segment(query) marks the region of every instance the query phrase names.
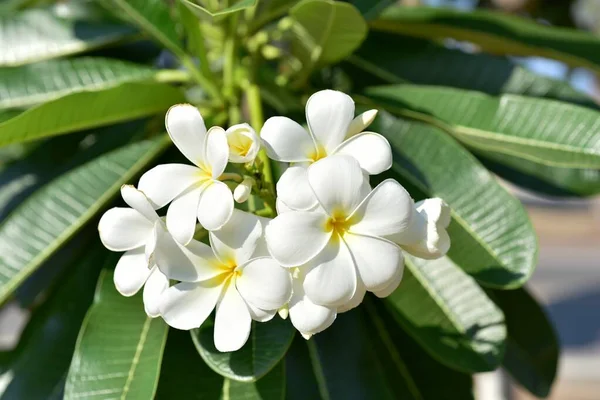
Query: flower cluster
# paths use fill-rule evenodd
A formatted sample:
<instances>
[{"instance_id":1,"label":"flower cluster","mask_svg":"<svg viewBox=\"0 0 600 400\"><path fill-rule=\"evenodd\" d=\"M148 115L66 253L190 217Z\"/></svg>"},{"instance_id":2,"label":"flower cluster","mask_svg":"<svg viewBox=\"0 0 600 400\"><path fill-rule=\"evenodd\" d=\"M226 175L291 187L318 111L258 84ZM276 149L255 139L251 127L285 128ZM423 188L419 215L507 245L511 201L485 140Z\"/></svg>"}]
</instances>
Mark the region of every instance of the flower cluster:
<instances>
[{"instance_id":1,"label":"flower cluster","mask_svg":"<svg viewBox=\"0 0 600 400\"><path fill-rule=\"evenodd\" d=\"M395 180L388 179L371 189L368 176L378 174L392 167L392 152L388 141L378 133L365 131L378 113L373 109L354 118L354 103L350 97L340 92L325 90L312 95L306 106L307 129L286 117L272 117L265 122L259 137L248 124L238 124L226 130L219 127L206 128L200 112L192 105L175 105L166 115L166 128L173 142L191 164L164 164L147 171L140 179L138 187L122 186L121 195L130 208L112 208L99 220L100 239L109 250L125 252L115 268L114 282L121 295L130 296L142 289L146 313L152 317L161 317L172 327L186 330L200 327L215 309L214 342L219 351L234 351L242 347L249 337L252 320L265 323L278 313L284 318L289 315L292 324L306 339L330 326L338 314L359 306L368 290L381 298L388 296L399 286L402 277L405 252L426 259L439 258L449 250L450 242L446 229L450 221L450 211L441 199L428 199L415 204L408 192ZM256 157L263 146L271 159L290 164L276 184L276 216L272 220L236 209L233 202L244 203L252 193L260 195L260 174L243 175L225 171L229 164L238 164L239 170L254 171ZM195 239L199 232L207 231L209 245ZM155 211L168 205L163 219Z\"/></svg>"}]
</instances>

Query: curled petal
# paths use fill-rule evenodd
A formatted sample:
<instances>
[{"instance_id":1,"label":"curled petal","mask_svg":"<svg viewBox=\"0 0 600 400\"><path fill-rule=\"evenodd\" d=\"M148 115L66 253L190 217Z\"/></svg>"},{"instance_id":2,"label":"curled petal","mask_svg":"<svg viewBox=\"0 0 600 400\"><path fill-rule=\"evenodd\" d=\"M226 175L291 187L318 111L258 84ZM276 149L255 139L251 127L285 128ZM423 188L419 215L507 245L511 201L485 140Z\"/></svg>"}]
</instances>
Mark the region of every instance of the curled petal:
<instances>
[{"instance_id":1,"label":"curled petal","mask_svg":"<svg viewBox=\"0 0 600 400\"><path fill-rule=\"evenodd\" d=\"M284 202L285 205L295 210L309 210L314 208L317 204L317 199L309 184L307 170L307 168L303 166L291 166L283 173L276 185L277 193L277 198Z\"/></svg>"},{"instance_id":2,"label":"curled petal","mask_svg":"<svg viewBox=\"0 0 600 400\"><path fill-rule=\"evenodd\" d=\"M232 263L239 266L249 260L255 251L258 241L261 237L263 232L262 227L257 216L253 214L239 210L234 209L230 218L226 224L217 230L211 231L209 237L212 248L218 258L225 264Z\"/></svg>"},{"instance_id":3,"label":"curled petal","mask_svg":"<svg viewBox=\"0 0 600 400\"><path fill-rule=\"evenodd\" d=\"M379 110L373 109L362 113L354 118L350 124L346 136L348 138L358 134L364 131L374 120L377 115L378 111Z\"/></svg>"},{"instance_id":4,"label":"curled petal","mask_svg":"<svg viewBox=\"0 0 600 400\"><path fill-rule=\"evenodd\" d=\"M289 317L294 327L305 336L310 336L320 332L331 326L337 315L335 308L318 305L314 303L305 295L303 287L303 275L293 280L293 294L289 304Z\"/></svg>"},{"instance_id":5,"label":"curled petal","mask_svg":"<svg viewBox=\"0 0 600 400\"><path fill-rule=\"evenodd\" d=\"M236 163L245 163L252 162L257 155L260 148L260 141L255 131L248 124L244 123L235 125L227 129L226 134L229 147L229 161Z\"/></svg>"},{"instance_id":6,"label":"curled petal","mask_svg":"<svg viewBox=\"0 0 600 400\"><path fill-rule=\"evenodd\" d=\"M354 102L351 97L342 92L330 90L322 90L312 95L309 99L306 106L306 118L310 130L316 139L317 143L324 147L328 154L331 154L335 149L344 139L354 116Z\"/></svg>"},{"instance_id":7,"label":"curled petal","mask_svg":"<svg viewBox=\"0 0 600 400\"><path fill-rule=\"evenodd\" d=\"M246 301L246 304L250 313L252 320L260 322L266 322L270 321L274 317L278 310L263 310L259 308L253 306L253 305Z\"/></svg>"},{"instance_id":8,"label":"curled petal","mask_svg":"<svg viewBox=\"0 0 600 400\"><path fill-rule=\"evenodd\" d=\"M153 203L156 208L162 208L190 187L196 185L199 181L201 172L197 167L183 164L163 164L155 167L144 173L140 179L138 187L148 198Z\"/></svg>"},{"instance_id":9,"label":"curled petal","mask_svg":"<svg viewBox=\"0 0 600 400\"><path fill-rule=\"evenodd\" d=\"M155 266L151 271L150 275L147 280L143 290L143 301L146 314L152 318L158 317L160 314L159 306L160 302L160 297L165 290L169 287L169 279Z\"/></svg>"},{"instance_id":10,"label":"curled petal","mask_svg":"<svg viewBox=\"0 0 600 400\"><path fill-rule=\"evenodd\" d=\"M374 293L377 297L382 298L388 297L390 295L398 288L401 282L403 275L404 270L404 266L402 265L398 268L394 277L386 287L376 291Z\"/></svg>"},{"instance_id":11,"label":"curled petal","mask_svg":"<svg viewBox=\"0 0 600 400\"><path fill-rule=\"evenodd\" d=\"M162 293L160 300L159 308L160 314L167 324L177 329L186 330L197 328L206 320L213 310L222 292L222 286L203 282L193 283L187 282L183 282L170 287Z\"/></svg>"},{"instance_id":12,"label":"curled petal","mask_svg":"<svg viewBox=\"0 0 600 400\"><path fill-rule=\"evenodd\" d=\"M219 229L225 225L233 213L234 205L233 196L231 191L225 183L219 181L213 180L202 192L199 203L197 206L197 216L200 223L204 228L210 231Z\"/></svg>"},{"instance_id":13,"label":"curled petal","mask_svg":"<svg viewBox=\"0 0 600 400\"><path fill-rule=\"evenodd\" d=\"M206 153L205 158L205 162L210 168L212 178L215 179L222 175L227 165L229 154L229 148L225 131L220 127L213 127L207 132L205 149Z\"/></svg>"},{"instance_id":14,"label":"curled petal","mask_svg":"<svg viewBox=\"0 0 600 400\"><path fill-rule=\"evenodd\" d=\"M152 223L159 219L159 218L152 204L143 192L137 189L131 185L123 185L121 188L121 194L125 202L131 207L141 214Z\"/></svg>"},{"instance_id":15,"label":"curled petal","mask_svg":"<svg viewBox=\"0 0 600 400\"><path fill-rule=\"evenodd\" d=\"M172 141L186 158L199 167L205 162L204 153L204 147L206 132L204 121L198 109L190 104L179 104L171 107L166 114L165 123L167 131Z\"/></svg>"},{"instance_id":16,"label":"curled petal","mask_svg":"<svg viewBox=\"0 0 600 400\"><path fill-rule=\"evenodd\" d=\"M191 241L195 232L197 211L203 189L203 187L191 187L173 200L167 211L166 222L167 227L172 236L180 243L185 245Z\"/></svg>"},{"instance_id":17,"label":"curled petal","mask_svg":"<svg viewBox=\"0 0 600 400\"><path fill-rule=\"evenodd\" d=\"M265 123L261 131L260 136L267 151L268 156L276 161L289 162L302 162L312 160L316 155L317 149L313 139L307 131L297 123L286 117L271 117Z\"/></svg>"},{"instance_id":18,"label":"curled petal","mask_svg":"<svg viewBox=\"0 0 600 400\"><path fill-rule=\"evenodd\" d=\"M360 277L358 277L356 290L352 298L348 302L337 308L337 313L340 314L351 310L359 306L362 302L366 294L366 288Z\"/></svg>"},{"instance_id":19,"label":"curled petal","mask_svg":"<svg viewBox=\"0 0 600 400\"><path fill-rule=\"evenodd\" d=\"M289 301L292 291L292 282L289 270L283 268L273 259L269 257L251 259L249 262L238 268L240 275L236 281L236 286L238 291L246 302L251 304L256 307L266 310L277 310Z\"/></svg>"},{"instance_id":20,"label":"curled petal","mask_svg":"<svg viewBox=\"0 0 600 400\"><path fill-rule=\"evenodd\" d=\"M107 211L101 218L99 222L98 228L101 240L105 247L113 251L125 251L144 246L146 242L150 237L153 226L151 222L134 209L116 207Z\"/></svg>"},{"instance_id":21,"label":"curled petal","mask_svg":"<svg viewBox=\"0 0 600 400\"><path fill-rule=\"evenodd\" d=\"M125 252L119 260L115 268L113 279L116 289L124 296L132 296L137 293L147 280L151 271L146 260L143 247L141 247L136 249Z\"/></svg>"},{"instance_id":22,"label":"curled petal","mask_svg":"<svg viewBox=\"0 0 600 400\"><path fill-rule=\"evenodd\" d=\"M376 175L391 168L393 161L391 147L387 139L379 134L371 132L363 132L345 141L335 150L334 154L348 155L356 159L359 163L362 169L370 175Z\"/></svg>"},{"instance_id":23,"label":"curled petal","mask_svg":"<svg viewBox=\"0 0 600 400\"><path fill-rule=\"evenodd\" d=\"M221 300L217 305L214 329L214 341L216 349L222 352L229 352L239 350L246 342L249 336L251 327L251 315L245 302L236 289L234 283L230 282Z\"/></svg>"}]
</instances>

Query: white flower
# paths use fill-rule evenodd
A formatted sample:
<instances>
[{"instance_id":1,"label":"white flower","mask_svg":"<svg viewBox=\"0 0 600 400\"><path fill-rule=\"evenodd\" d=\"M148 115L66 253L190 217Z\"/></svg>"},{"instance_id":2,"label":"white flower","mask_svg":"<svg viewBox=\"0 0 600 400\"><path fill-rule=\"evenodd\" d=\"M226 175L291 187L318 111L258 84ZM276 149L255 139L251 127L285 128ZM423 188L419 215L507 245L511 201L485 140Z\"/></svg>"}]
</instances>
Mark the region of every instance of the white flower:
<instances>
[{"instance_id":1,"label":"white flower","mask_svg":"<svg viewBox=\"0 0 600 400\"><path fill-rule=\"evenodd\" d=\"M254 161L260 149L260 141L255 131L248 124L244 123L235 125L227 129L226 134L229 147L229 160L233 163L249 163Z\"/></svg>"},{"instance_id":2,"label":"white flower","mask_svg":"<svg viewBox=\"0 0 600 400\"><path fill-rule=\"evenodd\" d=\"M373 109L362 113L353 119L349 126L348 130L346 134L346 138L354 136L364 131L374 120L377 115L378 111L379 110Z\"/></svg>"},{"instance_id":3,"label":"white flower","mask_svg":"<svg viewBox=\"0 0 600 400\"><path fill-rule=\"evenodd\" d=\"M110 250L118 252L125 251L117 263L114 273L114 282L117 289L123 296L133 296L144 285L143 299L146 313L153 318L159 315L158 306L159 295L168 287L168 280L154 264L151 259L155 246L155 239L154 228L156 224L162 224L152 205L142 192L129 185L124 185L121 189L122 197L131 208L116 207L109 210L101 217L98 228L102 243Z\"/></svg>"},{"instance_id":4,"label":"white flower","mask_svg":"<svg viewBox=\"0 0 600 400\"><path fill-rule=\"evenodd\" d=\"M179 150L195 165L175 164L160 165L146 172L141 178L138 186L154 204L156 208L160 208L172 201L167 211L166 222L169 232L182 244L190 243L194 234L197 219L206 230L215 230L223 226L231 216L233 209L233 196L227 185L219 180L225 169L229 156L229 149L225 132L221 127L213 127L207 132L203 119L198 110L191 105L183 104L171 107L166 116L166 128L172 140Z\"/></svg>"},{"instance_id":5,"label":"white flower","mask_svg":"<svg viewBox=\"0 0 600 400\"><path fill-rule=\"evenodd\" d=\"M277 195L281 202L295 210L308 210L314 208L317 202L307 182L306 169L309 164L335 154L349 155L355 158L365 172L371 175L380 173L390 168L392 164L391 148L387 140L377 133L369 132L355 133L365 128L375 116L373 110L361 115L353 120L355 107L352 99L344 93L325 89L314 94L309 99L306 106L306 117L309 131L287 117L273 117L268 119L261 130L261 137L270 158L278 161L296 163L282 175L277 185ZM355 135L345 140L349 132Z\"/></svg>"},{"instance_id":6,"label":"white flower","mask_svg":"<svg viewBox=\"0 0 600 400\"><path fill-rule=\"evenodd\" d=\"M308 169L308 182L318 201L318 207L312 211L290 211L279 215L266 227L266 238L270 253L282 265L288 267L302 266L307 269L303 284L304 294L315 304L330 307L341 307L361 296L362 284L367 291L379 292L388 288L397 278L403 267L403 256L399 246L383 237L407 230L411 222L413 201L404 188L394 180L387 179L371 191L367 180L359 164L354 158L346 156L332 156L313 164Z\"/></svg>"},{"instance_id":7,"label":"white flower","mask_svg":"<svg viewBox=\"0 0 600 400\"><path fill-rule=\"evenodd\" d=\"M197 282L181 282L167 289L161 297L160 306L161 315L170 326L186 330L199 327L216 307L214 338L216 348L220 351L235 351L242 347L248 338L251 326L251 320L266 321L273 318L278 309L289 301L292 289L291 276L288 270L283 268L266 253L265 246L260 244L263 230L261 220L255 215L235 210L229 222L219 230L210 232L211 247L199 244L194 251L194 263ZM157 264L164 270L174 272L181 266L166 254L158 255ZM161 237L157 243L161 243Z\"/></svg>"},{"instance_id":8,"label":"white flower","mask_svg":"<svg viewBox=\"0 0 600 400\"><path fill-rule=\"evenodd\" d=\"M233 194L234 198L237 203L244 203L249 197L252 191L252 188L255 183L254 179L250 177L245 177L242 182L235 187Z\"/></svg>"},{"instance_id":9,"label":"white flower","mask_svg":"<svg viewBox=\"0 0 600 400\"><path fill-rule=\"evenodd\" d=\"M435 259L444 256L450 248L450 238L446 230L450 222L451 218L450 208L442 199L436 198L432 198L418 202L415 207L409 228L405 231L392 235L386 237L398 244L407 252L417 257L425 259Z\"/></svg>"}]
</instances>

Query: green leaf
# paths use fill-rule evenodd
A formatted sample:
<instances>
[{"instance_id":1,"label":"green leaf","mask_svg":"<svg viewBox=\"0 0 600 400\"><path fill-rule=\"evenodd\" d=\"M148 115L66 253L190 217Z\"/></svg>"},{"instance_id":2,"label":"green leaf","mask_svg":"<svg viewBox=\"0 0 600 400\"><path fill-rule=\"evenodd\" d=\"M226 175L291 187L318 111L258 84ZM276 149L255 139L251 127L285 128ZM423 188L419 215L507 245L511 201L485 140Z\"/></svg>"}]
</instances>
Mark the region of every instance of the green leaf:
<instances>
[{"instance_id":1,"label":"green leaf","mask_svg":"<svg viewBox=\"0 0 600 400\"><path fill-rule=\"evenodd\" d=\"M104 5L118 17L124 18L136 25L149 34L157 41L178 56L185 54L183 46L178 37L175 23L171 18L168 3L162 0L108 0Z\"/></svg>"},{"instance_id":2,"label":"green leaf","mask_svg":"<svg viewBox=\"0 0 600 400\"><path fill-rule=\"evenodd\" d=\"M96 127L134 119L166 111L172 105L185 100L183 93L179 89L163 83L125 83L114 87L98 91L87 91L70 94L32 108L7 121L0 123L0 146L32 140Z\"/></svg>"},{"instance_id":3,"label":"green leaf","mask_svg":"<svg viewBox=\"0 0 600 400\"><path fill-rule=\"evenodd\" d=\"M389 6L393 5L396 2L393 0L353 0L348 1L355 6L368 21L375 18L381 14L381 12Z\"/></svg>"},{"instance_id":4,"label":"green leaf","mask_svg":"<svg viewBox=\"0 0 600 400\"><path fill-rule=\"evenodd\" d=\"M238 0L233 2L229 5L223 8L215 9L210 9L202 6L191 0L178 0L184 4L198 16L203 17L218 18L250 8L256 6L258 0Z\"/></svg>"},{"instance_id":5,"label":"green leaf","mask_svg":"<svg viewBox=\"0 0 600 400\"><path fill-rule=\"evenodd\" d=\"M492 95L507 93L528 96L554 99L578 104L591 108L598 109L596 102L584 94L573 89L567 82L538 75L528 70L509 58L480 53L466 53L456 49L447 48L430 41L386 33L373 31L357 52L349 58L348 62L355 67L350 71L354 82L362 87L384 84L412 83L433 86L446 86L483 92ZM394 47L393 53L387 50Z\"/></svg>"},{"instance_id":6,"label":"green leaf","mask_svg":"<svg viewBox=\"0 0 600 400\"><path fill-rule=\"evenodd\" d=\"M129 181L170 144L169 138L161 137L128 145L97 158L61 176L48 184L24 201L0 226L0 265L2 272L0 276L0 303L4 302L13 290L52 254L74 235L107 204L123 184Z\"/></svg>"},{"instance_id":7,"label":"green leaf","mask_svg":"<svg viewBox=\"0 0 600 400\"><path fill-rule=\"evenodd\" d=\"M422 349L402 328L386 308L384 301L369 297L365 300L363 309L367 317L365 321L369 329L373 331L371 335L373 344L380 359L386 363L384 370L387 377L392 382L403 381L405 391L395 393L398 398L448 400L459 399L463 400L474 399L472 377L468 374L458 372L439 363Z\"/></svg>"},{"instance_id":8,"label":"green leaf","mask_svg":"<svg viewBox=\"0 0 600 400\"><path fill-rule=\"evenodd\" d=\"M551 100L529 98L510 94L491 96L478 92L450 88L413 85L394 85L367 89L372 98L391 98L416 112L410 116L438 125L469 147L506 154L549 165L579 168L600 168L600 129L597 124L600 113L595 110Z\"/></svg>"},{"instance_id":9,"label":"green leaf","mask_svg":"<svg viewBox=\"0 0 600 400\"><path fill-rule=\"evenodd\" d=\"M227 399L268 400L283 399L285 391L285 374L284 365L281 361L274 369L256 382L240 382L227 379L211 370L199 356L188 333L176 330L171 330L167 341L156 398L161 399L181 399L216 400Z\"/></svg>"},{"instance_id":10,"label":"green leaf","mask_svg":"<svg viewBox=\"0 0 600 400\"><path fill-rule=\"evenodd\" d=\"M254 323L247 343L239 351L224 353L220 352L214 347L213 330L214 325L209 319L198 329L192 330L191 334L198 352L211 369L223 376L237 381L248 382L254 382L274 368L285 355L292 341L295 331L290 322L277 317L267 323Z\"/></svg>"},{"instance_id":11,"label":"green leaf","mask_svg":"<svg viewBox=\"0 0 600 400\"><path fill-rule=\"evenodd\" d=\"M505 313L508 332L508 337L503 366L517 382L537 397L544 398L549 395L557 372L559 353L559 346L555 329L540 305L524 288L512 291L490 290L492 298Z\"/></svg>"},{"instance_id":12,"label":"green leaf","mask_svg":"<svg viewBox=\"0 0 600 400\"><path fill-rule=\"evenodd\" d=\"M367 26L365 21L358 10L350 4L325 0L303 0L290 10L290 15L295 22L292 29L295 34L292 45L293 52L304 64L303 68L311 69L316 66L331 64L341 60L357 49L367 35Z\"/></svg>"},{"instance_id":13,"label":"green leaf","mask_svg":"<svg viewBox=\"0 0 600 400\"><path fill-rule=\"evenodd\" d=\"M1 399L48 399L54 394L62 391L64 380L70 364L78 332L88 308L92 302L94 289L100 269L107 259L106 251L98 244L86 255L70 265L67 271L60 276L60 282L53 290L49 298L39 309L35 310L23 333L8 367L0 376L4 384L0 394ZM115 262L115 257L110 257L111 262Z\"/></svg>"},{"instance_id":14,"label":"green leaf","mask_svg":"<svg viewBox=\"0 0 600 400\"><path fill-rule=\"evenodd\" d=\"M136 32L131 27L111 22L81 21L61 17L50 9L31 9L14 14L0 15L0 46L3 50L0 54L0 66L16 66L38 61L80 53L122 41L132 36Z\"/></svg>"},{"instance_id":15,"label":"green leaf","mask_svg":"<svg viewBox=\"0 0 600 400\"><path fill-rule=\"evenodd\" d=\"M600 70L600 39L593 34L573 29L553 27L536 23L530 20L499 13L480 10L466 12L445 8L409 7L390 7L381 14L379 19L370 23L374 29L432 39L452 38L472 42L488 52L496 54L507 54L528 56L535 55L559 60L571 65Z\"/></svg>"},{"instance_id":16,"label":"green leaf","mask_svg":"<svg viewBox=\"0 0 600 400\"><path fill-rule=\"evenodd\" d=\"M274 19L284 16L292 7L301 0L262 0L258 2L253 19L249 21L249 32L252 34L256 32Z\"/></svg>"},{"instance_id":17,"label":"green leaf","mask_svg":"<svg viewBox=\"0 0 600 400\"><path fill-rule=\"evenodd\" d=\"M394 162L391 170L381 175L378 179L389 177L399 180L417 200L429 197L440 197L446 201L452 210L452 221L449 228L452 245L448 255L462 269L486 286L505 288L518 287L530 278L537 263L537 238L525 211L519 201L509 194L481 164L452 138L436 128L420 123L403 120L381 111L369 130L383 134L390 142L394 156Z\"/></svg>"},{"instance_id":18,"label":"green leaf","mask_svg":"<svg viewBox=\"0 0 600 400\"><path fill-rule=\"evenodd\" d=\"M141 292L131 298L122 297L114 287L112 271L104 271L100 277L93 304L86 316L80 331L65 387L65 399L97 398L98 395L124 399L132 398L147 399L153 398L157 386L163 352L166 340L168 328L161 318L152 319L145 314Z\"/></svg>"}]
</instances>

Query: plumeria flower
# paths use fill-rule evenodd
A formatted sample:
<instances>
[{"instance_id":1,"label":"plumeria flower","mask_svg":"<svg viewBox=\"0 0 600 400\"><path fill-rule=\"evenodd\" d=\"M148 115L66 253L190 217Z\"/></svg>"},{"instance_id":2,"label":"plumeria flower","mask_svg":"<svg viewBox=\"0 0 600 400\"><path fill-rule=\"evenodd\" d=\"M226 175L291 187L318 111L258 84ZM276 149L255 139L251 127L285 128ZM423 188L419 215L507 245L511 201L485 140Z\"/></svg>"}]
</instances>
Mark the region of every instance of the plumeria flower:
<instances>
[{"instance_id":1,"label":"plumeria flower","mask_svg":"<svg viewBox=\"0 0 600 400\"><path fill-rule=\"evenodd\" d=\"M400 247L384 237L405 231L410 225L414 204L412 198L400 184L391 179L385 180L372 191L358 161L352 157L337 155L315 162L307 169L308 183L318 201L318 207L311 211L291 211L281 214L271 221L266 230L266 238L270 253L282 265L288 267L302 266L307 269L302 287L306 296L315 304L328 307L341 307L364 295L363 290L377 293L387 289L401 273L403 266L403 257Z\"/></svg>"},{"instance_id":2,"label":"plumeria flower","mask_svg":"<svg viewBox=\"0 0 600 400\"><path fill-rule=\"evenodd\" d=\"M142 176L138 186L148 197L156 208L160 208L172 201L167 211L166 220L168 230L181 244L188 244L194 235L197 219L206 230L216 230L223 226L231 216L234 207L232 193L228 186L221 181L229 156L229 148L225 131L219 127L213 127L207 132L203 119L198 109L188 104L180 104L170 108L166 116L166 128L173 142L186 158L195 165L177 164L164 164L151 169Z\"/></svg>"},{"instance_id":3,"label":"plumeria flower","mask_svg":"<svg viewBox=\"0 0 600 400\"><path fill-rule=\"evenodd\" d=\"M388 141L378 133L362 131L373 119L377 113L372 110L354 119L354 101L347 95L339 91L325 90L313 94L309 99L306 106L306 117L309 131L287 117L273 117L268 119L261 130L261 136L269 157L278 161L294 163L283 174L277 184L277 194L279 201L284 203L281 207L288 207L298 210L308 210L316 207L318 202L308 184L306 169L308 165L326 157L337 154L348 155L355 158L366 173L371 175L378 174L390 168L392 164L391 148ZM353 135L345 140L349 133Z\"/></svg>"},{"instance_id":4,"label":"plumeria flower","mask_svg":"<svg viewBox=\"0 0 600 400\"><path fill-rule=\"evenodd\" d=\"M288 302L291 296L292 285L290 272L269 256L264 245L260 244L263 228L260 220L257 216L235 209L229 222L220 229L209 233L211 247L201 245L194 251L196 258L194 262L197 278L196 282L181 282L164 291L160 301L160 314L168 324L174 328L186 330L199 327L216 307L214 334L215 347L221 352L239 350L248 339L252 320L265 322L273 317L279 308ZM166 254L158 255L157 264L163 269L167 262L173 264L166 268L175 272L180 266ZM161 243L161 238L156 242Z\"/></svg>"},{"instance_id":5,"label":"plumeria flower","mask_svg":"<svg viewBox=\"0 0 600 400\"><path fill-rule=\"evenodd\" d=\"M162 223L151 204L142 192L129 185L124 185L121 189L121 193L124 200L131 208L117 207L110 209L101 217L98 227L102 243L110 250L118 252L124 251L115 268L114 275L114 282L117 289L123 296L134 296L144 285L143 298L146 313L153 318L159 315L158 302L160 295L168 286L168 280L154 264L151 259L155 246L154 225Z\"/></svg>"},{"instance_id":6,"label":"plumeria flower","mask_svg":"<svg viewBox=\"0 0 600 400\"><path fill-rule=\"evenodd\" d=\"M388 236L387 238L398 244L407 252L417 257L425 259L435 259L444 256L448 251L450 247L450 238L446 229L450 223L451 217L450 209L446 203L441 199L437 198L431 198L416 203L415 207L409 228L403 232Z\"/></svg>"},{"instance_id":7,"label":"plumeria flower","mask_svg":"<svg viewBox=\"0 0 600 400\"><path fill-rule=\"evenodd\" d=\"M233 163L250 163L254 161L260 149L260 141L255 131L246 123L235 125L227 129L226 134L227 140L229 147L229 161Z\"/></svg>"}]
</instances>

